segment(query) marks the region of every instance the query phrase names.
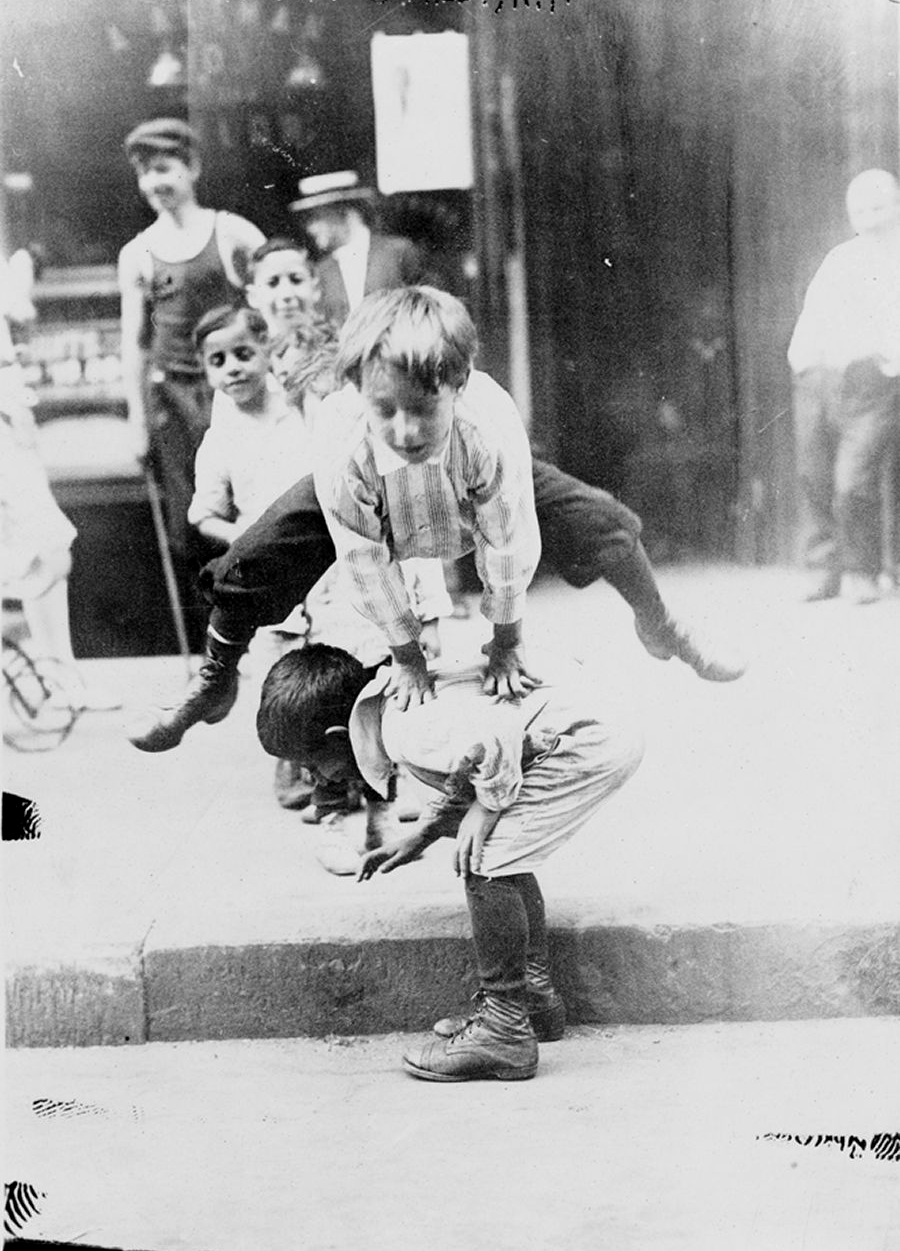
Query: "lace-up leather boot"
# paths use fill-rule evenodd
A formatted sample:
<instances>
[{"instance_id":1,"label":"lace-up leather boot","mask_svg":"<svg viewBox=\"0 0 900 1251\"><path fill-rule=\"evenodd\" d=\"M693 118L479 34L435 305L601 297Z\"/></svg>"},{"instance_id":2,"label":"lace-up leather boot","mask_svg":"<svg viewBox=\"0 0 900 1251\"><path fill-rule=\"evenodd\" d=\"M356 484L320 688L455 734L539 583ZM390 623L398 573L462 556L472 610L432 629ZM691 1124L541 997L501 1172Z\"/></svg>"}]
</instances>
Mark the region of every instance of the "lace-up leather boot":
<instances>
[{"instance_id":1,"label":"lace-up leather boot","mask_svg":"<svg viewBox=\"0 0 900 1251\"><path fill-rule=\"evenodd\" d=\"M523 998L483 992L475 1014L453 1036L433 1038L420 1048L405 1052L403 1059L404 1068L412 1075L426 1080L448 1082L491 1079L500 1080L527 1080L535 1075L538 1063L538 1046Z\"/></svg>"},{"instance_id":2,"label":"lace-up leather boot","mask_svg":"<svg viewBox=\"0 0 900 1251\"><path fill-rule=\"evenodd\" d=\"M140 750L153 753L167 751L179 745L186 731L197 723L216 724L225 718L235 703L238 691L238 663L246 648L246 644L225 643L208 633L205 658L197 674L189 683L183 699L176 705L148 709L128 733L128 740Z\"/></svg>"},{"instance_id":3,"label":"lace-up leather boot","mask_svg":"<svg viewBox=\"0 0 900 1251\"><path fill-rule=\"evenodd\" d=\"M549 980L549 970L546 963L529 960L526 970L528 1015L536 1039L540 1042L557 1041L563 1037L566 1023L566 1012L564 1002ZM469 1015L448 1016L439 1020L433 1025L433 1031L438 1037L448 1038L463 1029L469 1020L478 1013L485 993L480 990L473 997L473 1009ZM539 977L535 971L540 962Z\"/></svg>"}]
</instances>

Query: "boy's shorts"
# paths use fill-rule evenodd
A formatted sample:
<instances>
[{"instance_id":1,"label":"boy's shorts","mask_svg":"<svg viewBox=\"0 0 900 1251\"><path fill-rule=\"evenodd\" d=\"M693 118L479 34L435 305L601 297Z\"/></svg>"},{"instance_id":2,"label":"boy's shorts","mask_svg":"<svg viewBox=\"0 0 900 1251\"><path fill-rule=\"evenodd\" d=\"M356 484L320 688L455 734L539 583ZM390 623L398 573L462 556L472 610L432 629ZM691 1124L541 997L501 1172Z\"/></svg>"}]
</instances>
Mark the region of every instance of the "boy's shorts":
<instances>
[{"instance_id":1,"label":"boy's shorts","mask_svg":"<svg viewBox=\"0 0 900 1251\"><path fill-rule=\"evenodd\" d=\"M639 729L624 716L583 722L560 735L550 752L532 762L525 768L523 784L513 805L505 810L485 843L480 874L490 877L532 872L587 822L605 800L619 789L635 772L643 756L643 739Z\"/></svg>"}]
</instances>

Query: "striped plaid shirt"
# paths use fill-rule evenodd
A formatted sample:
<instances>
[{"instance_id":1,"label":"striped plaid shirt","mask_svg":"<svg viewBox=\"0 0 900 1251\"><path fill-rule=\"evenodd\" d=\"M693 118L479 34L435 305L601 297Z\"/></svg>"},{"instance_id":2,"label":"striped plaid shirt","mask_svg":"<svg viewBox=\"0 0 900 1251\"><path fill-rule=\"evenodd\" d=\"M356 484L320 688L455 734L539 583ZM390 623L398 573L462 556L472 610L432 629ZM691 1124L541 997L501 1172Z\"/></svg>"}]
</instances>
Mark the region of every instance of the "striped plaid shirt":
<instances>
[{"instance_id":1,"label":"striped plaid shirt","mask_svg":"<svg viewBox=\"0 0 900 1251\"><path fill-rule=\"evenodd\" d=\"M535 510L530 447L521 417L511 397L486 374L474 371L456 403L449 439L442 452L421 465L410 465L369 433L359 392L350 385L324 401L319 431L349 431L328 449L320 445L315 488L338 555L346 562L354 605L383 631L393 647L418 639L420 624L411 607L398 562L413 557L454 559L473 550L483 589L481 613L494 624L510 624L523 618L525 595L540 557L540 537Z\"/></svg>"}]
</instances>

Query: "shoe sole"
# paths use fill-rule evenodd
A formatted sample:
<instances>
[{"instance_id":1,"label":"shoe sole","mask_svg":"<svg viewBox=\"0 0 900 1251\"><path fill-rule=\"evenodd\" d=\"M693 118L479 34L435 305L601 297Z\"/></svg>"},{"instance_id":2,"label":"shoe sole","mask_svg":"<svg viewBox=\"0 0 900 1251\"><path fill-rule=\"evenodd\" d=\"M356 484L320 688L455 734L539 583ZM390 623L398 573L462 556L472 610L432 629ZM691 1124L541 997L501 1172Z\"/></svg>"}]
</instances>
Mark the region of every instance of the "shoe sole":
<instances>
[{"instance_id":1,"label":"shoe sole","mask_svg":"<svg viewBox=\"0 0 900 1251\"><path fill-rule=\"evenodd\" d=\"M203 718L184 727L175 738L170 734L157 742L153 741L153 736L152 732L143 737L143 742L140 736L128 737L128 741L137 749L144 752L153 754L168 751L180 746L184 736L194 725L201 724L214 725L218 724L226 718L232 710L236 701L236 697L224 710Z\"/></svg>"},{"instance_id":2,"label":"shoe sole","mask_svg":"<svg viewBox=\"0 0 900 1251\"><path fill-rule=\"evenodd\" d=\"M402 1063L404 1068L410 1075L423 1080L446 1083L479 1080L491 1080L508 1081L527 1080L533 1078L537 1071L537 1063L533 1067L513 1069L499 1069L492 1071L480 1071L476 1073L462 1074L445 1074L423 1069L403 1057Z\"/></svg>"}]
</instances>

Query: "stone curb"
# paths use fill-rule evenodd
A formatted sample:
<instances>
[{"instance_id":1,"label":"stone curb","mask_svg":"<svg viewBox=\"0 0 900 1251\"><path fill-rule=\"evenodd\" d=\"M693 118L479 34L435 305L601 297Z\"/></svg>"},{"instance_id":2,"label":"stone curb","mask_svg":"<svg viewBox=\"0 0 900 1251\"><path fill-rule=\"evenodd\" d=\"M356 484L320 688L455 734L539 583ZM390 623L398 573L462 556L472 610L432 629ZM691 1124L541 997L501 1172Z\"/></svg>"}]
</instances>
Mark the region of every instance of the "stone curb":
<instances>
[{"instance_id":1,"label":"stone curb","mask_svg":"<svg viewBox=\"0 0 900 1251\"><path fill-rule=\"evenodd\" d=\"M429 927L416 936L407 917L402 937L249 943L90 954L90 959L7 970L7 1045L14 1047L111 1045L138 1042L342 1035L428 1030L436 1017L463 1005L476 984L470 941L461 935L456 914L437 922L432 908ZM636 927L583 923L572 917L550 929L554 975L573 1023L658 1024L900 1015L900 924L844 925L799 924Z\"/></svg>"}]
</instances>

